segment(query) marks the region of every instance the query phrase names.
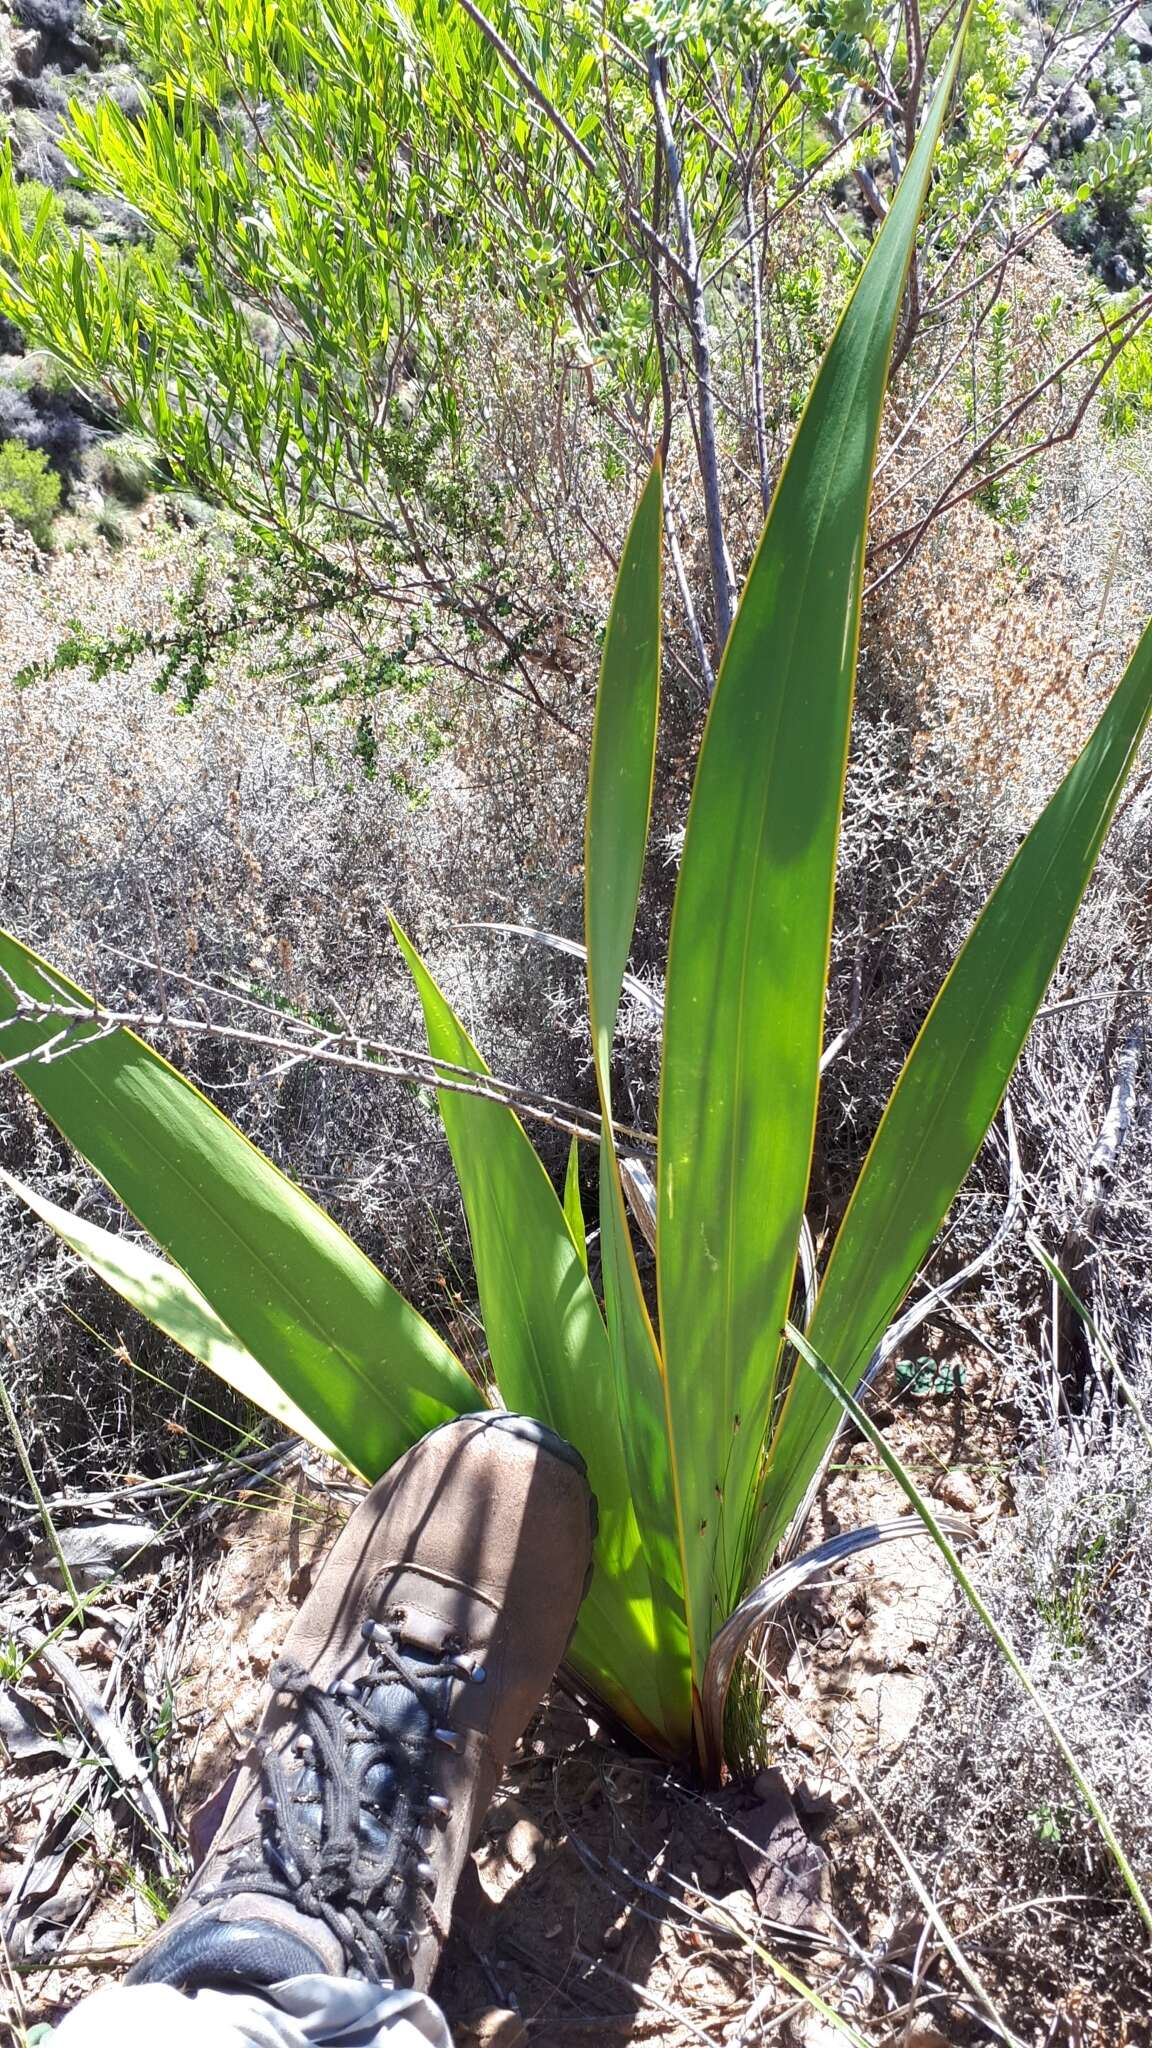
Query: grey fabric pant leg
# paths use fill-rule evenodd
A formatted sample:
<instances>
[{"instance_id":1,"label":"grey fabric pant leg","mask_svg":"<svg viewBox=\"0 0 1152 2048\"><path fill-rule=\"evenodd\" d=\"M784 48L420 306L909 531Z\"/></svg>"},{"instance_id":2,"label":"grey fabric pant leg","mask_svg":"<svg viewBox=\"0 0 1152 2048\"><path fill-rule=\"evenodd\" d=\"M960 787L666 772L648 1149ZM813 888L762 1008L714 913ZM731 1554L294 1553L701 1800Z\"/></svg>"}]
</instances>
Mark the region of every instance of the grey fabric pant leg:
<instances>
[{"instance_id":1,"label":"grey fabric pant leg","mask_svg":"<svg viewBox=\"0 0 1152 2048\"><path fill-rule=\"evenodd\" d=\"M451 2036L439 2008L422 1992L383 1989L345 1978L311 1975L289 1979L263 1993L204 1990L188 1996L168 1986L152 1984L109 1987L82 2001L47 2038L50 2048L452 2048Z\"/></svg>"}]
</instances>

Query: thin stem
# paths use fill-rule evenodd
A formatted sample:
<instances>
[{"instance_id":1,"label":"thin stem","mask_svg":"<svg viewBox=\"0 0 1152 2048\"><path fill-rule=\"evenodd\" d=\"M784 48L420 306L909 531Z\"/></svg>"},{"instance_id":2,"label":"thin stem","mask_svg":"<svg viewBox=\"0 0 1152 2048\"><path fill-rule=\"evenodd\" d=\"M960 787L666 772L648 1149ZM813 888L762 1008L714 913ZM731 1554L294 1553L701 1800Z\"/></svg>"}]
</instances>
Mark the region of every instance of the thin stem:
<instances>
[{"instance_id":1,"label":"thin stem","mask_svg":"<svg viewBox=\"0 0 1152 2048\"><path fill-rule=\"evenodd\" d=\"M704 497L715 620L716 652L722 654L730 631L734 599L734 578L724 534L717 444L712 359L699 252L683 178L682 165L669 114L662 73L662 59L654 48L647 55L649 88L681 243L697 394L697 445Z\"/></svg>"},{"instance_id":2,"label":"thin stem","mask_svg":"<svg viewBox=\"0 0 1152 2048\"><path fill-rule=\"evenodd\" d=\"M752 361L753 411L761 496L763 511L767 514L771 498L771 485L765 401L761 277L761 251L757 245L758 235L750 173L745 175L743 197L745 222L748 237L750 261L749 269L752 324Z\"/></svg>"},{"instance_id":3,"label":"thin stem","mask_svg":"<svg viewBox=\"0 0 1152 2048\"><path fill-rule=\"evenodd\" d=\"M549 121L587 172L599 182L600 172L595 160L563 115L518 58L494 25L471 0L458 0L461 7L491 44L512 76ZM629 219L679 273L682 267L674 252L654 228L635 207L628 205L626 211Z\"/></svg>"}]
</instances>

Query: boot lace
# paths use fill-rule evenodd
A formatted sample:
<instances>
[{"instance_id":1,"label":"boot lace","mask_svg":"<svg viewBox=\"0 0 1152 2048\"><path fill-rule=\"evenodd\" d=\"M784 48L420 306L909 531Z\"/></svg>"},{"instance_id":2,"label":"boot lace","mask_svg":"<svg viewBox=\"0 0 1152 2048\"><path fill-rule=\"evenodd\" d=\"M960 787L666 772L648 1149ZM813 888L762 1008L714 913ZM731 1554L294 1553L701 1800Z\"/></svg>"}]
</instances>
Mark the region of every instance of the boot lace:
<instances>
[{"instance_id":1,"label":"boot lace","mask_svg":"<svg viewBox=\"0 0 1152 2048\"><path fill-rule=\"evenodd\" d=\"M482 1682L486 1674L450 1635L435 1652L406 1638L403 1612L362 1625L373 1652L368 1668L354 1679L319 1689L300 1665L282 1657L269 1674L273 1690L294 1701L301 1731L288 1750L265 1743L261 1756L260 1834L239 1851L213 1896L254 1893L278 1897L325 1924L339 1940L352 1969L381 1984L409 1982L422 1928L429 1926L436 1873L427 1852L450 1807L433 1789L437 1766L446 1749L459 1751L463 1741L451 1728L452 1691L463 1681Z\"/></svg>"}]
</instances>

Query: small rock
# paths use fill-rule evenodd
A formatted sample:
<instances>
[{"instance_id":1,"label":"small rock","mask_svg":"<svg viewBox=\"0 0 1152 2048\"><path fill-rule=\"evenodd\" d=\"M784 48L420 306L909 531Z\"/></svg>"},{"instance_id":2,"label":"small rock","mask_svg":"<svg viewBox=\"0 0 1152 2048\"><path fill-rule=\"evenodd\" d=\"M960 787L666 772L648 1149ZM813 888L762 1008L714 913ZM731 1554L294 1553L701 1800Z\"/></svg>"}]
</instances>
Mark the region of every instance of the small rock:
<instances>
[{"instance_id":1,"label":"small rock","mask_svg":"<svg viewBox=\"0 0 1152 2048\"><path fill-rule=\"evenodd\" d=\"M1032 143L1022 154L1017 165L1017 183L1022 184L1037 182L1046 175L1050 167L1050 161L1047 151L1038 143Z\"/></svg>"},{"instance_id":2,"label":"small rock","mask_svg":"<svg viewBox=\"0 0 1152 2048\"><path fill-rule=\"evenodd\" d=\"M825 1930L831 1898L831 1883L827 1856L804 1832L783 1775L776 1770L760 1773L755 1783L763 1792L754 1805L744 1805L738 1815L735 1849L760 1911L774 1920L815 1932Z\"/></svg>"},{"instance_id":3,"label":"small rock","mask_svg":"<svg viewBox=\"0 0 1152 2048\"><path fill-rule=\"evenodd\" d=\"M12 34L9 45L12 61L25 79L37 78L43 69L46 54L43 36L37 29L26 29Z\"/></svg>"},{"instance_id":4,"label":"small rock","mask_svg":"<svg viewBox=\"0 0 1152 2048\"><path fill-rule=\"evenodd\" d=\"M78 1657L108 1666L112 1663L115 1652L115 1639L110 1632L99 1626L83 1629L75 1641L75 1650Z\"/></svg>"},{"instance_id":5,"label":"small rock","mask_svg":"<svg viewBox=\"0 0 1152 2048\"><path fill-rule=\"evenodd\" d=\"M1138 280L1136 271L1124 256L1118 252L1109 257L1102 267L1102 275L1106 284L1116 291L1129 290L1137 284Z\"/></svg>"},{"instance_id":6,"label":"small rock","mask_svg":"<svg viewBox=\"0 0 1152 2048\"><path fill-rule=\"evenodd\" d=\"M526 1874L534 1868L547 1846L546 1839L537 1824L525 1817L517 1820L509 1830L504 1840L503 1851L506 1860L522 1874Z\"/></svg>"},{"instance_id":7,"label":"small rock","mask_svg":"<svg viewBox=\"0 0 1152 2048\"><path fill-rule=\"evenodd\" d=\"M841 2048L844 2036L842 2027L827 2020L810 2008L804 2007L792 2017L788 2024L786 2038L793 2048Z\"/></svg>"},{"instance_id":8,"label":"small rock","mask_svg":"<svg viewBox=\"0 0 1152 2048\"><path fill-rule=\"evenodd\" d=\"M836 1817L846 1802L843 1792L838 1798L827 1786L812 1787L807 1780L801 1780L794 1788L793 1797L798 1813L818 1830Z\"/></svg>"},{"instance_id":9,"label":"small rock","mask_svg":"<svg viewBox=\"0 0 1152 2048\"><path fill-rule=\"evenodd\" d=\"M273 1612L258 1616L249 1633L246 1646L249 1663L256 1676L262 1677L267 1674L278 1651L284 1634L284 1623L282 1617Z\"/></svg>"},{"instance_id":10,"label":"small rock","mask_svg":"<svg viewBox=\"0 0 1152 2048\"><path fill-rule=\"evenodd\" d=\"M1127 38L1133 49L1137 58L1143 63L1152 61L1152 27L1142 13L1138 12L1128 17L1123 24L1123 33Z\"/></svg>"},{"instance_id":11,"label":"small rock","mask_svg":"<svg viewBox=\"0 0 1152 2048\"><path fill-rule=\"evenodd\" d=\"M827 1737L824 1729L813 1718L805 1716L799 1719L792 1727L790 1732L797 1747L809 1755L814 1755L827 1748Z\"/></svg>"},{"instance_id":12,"label":"small rock","mask_svg":"<svg viewBox=\"0 0 1152 2048\"><path fill-rule=\"evenodd\" d=\"M507 2008L488 2008L457 2024L454 2035L458 2048L527 2048L528 2036L520 2016Z\"/></svg>"},{"instance_id":13,"label":"small rock","mask_svg":"<svg viewBox=\"0 0 1152 2048\"><path fill-rule=\"evenodd\" d=\"M72 177L72 167L50 133L48 123L38 114L26 108L18 108L11 116L8 138L15 166L24 178L33 178L57 191L65 189Z\"/></svg>"},{"instance_id":14,"label":"small rock","mask_svg":"<svg viewBox=\"0 0 1152 2048\"><path fill-rule=\"evenodd\" d=\"M91 1590L114 1576L152 1569L157 1561L158 1531L145 1521L122 1521L92 1522L58 1531L59 1548L78 1590ZM29 1564L38 1581L58 1587L67 1587L53 1544L45 1537L35 1543Z\"/></svg>"},{"instance_id":15,"label":"small rock","mask_svg":"<svg viewBox=\"0 0 1152 2048\"><path fill-rule=\"evenodd\" d=\"M63 1743L57 1739L48 1715L31 1703L19 1699L6 1687L0 1690L0 1743L12 1758L21 1762L48 1755L65 1757L68 1753Z\"/></svg>"},{"instance_id":16,"label":"small rock","mask_svg":"<svg viewBox=\"0 0 1152 2048\"><path fill-rule=\"evenodd\" d=\"M963 1513L973 1513L980 1505L980 1496L970 1476L960 1468L952 1468L945 1475L938 1489L940 1497L950 1506Z\"/></svg>"},{"instance_id":17,"label":"small rock","mask_svg":"<svg viewBox=\"0 0 1152 2048\"><path fill-rule=\"evenodd\" d=\"M1077 83L1067 87L1058 103L1057 117L1066 148L1071 151L1081 148L1098 126L1098 117L1095 105L1088 91Z\"/></svg>"},{"instance_id":18,"label":"small rock","mask_svg":"<svg viewBox=\"0 0 1152 2048\"><path fill-rule=\"evenodd\" d=\"M903 2037L903 2048L953 2048L951 2044L930 2019L923 2015L918 2015L911 2020Z\"/></svg>"}]
</instances>

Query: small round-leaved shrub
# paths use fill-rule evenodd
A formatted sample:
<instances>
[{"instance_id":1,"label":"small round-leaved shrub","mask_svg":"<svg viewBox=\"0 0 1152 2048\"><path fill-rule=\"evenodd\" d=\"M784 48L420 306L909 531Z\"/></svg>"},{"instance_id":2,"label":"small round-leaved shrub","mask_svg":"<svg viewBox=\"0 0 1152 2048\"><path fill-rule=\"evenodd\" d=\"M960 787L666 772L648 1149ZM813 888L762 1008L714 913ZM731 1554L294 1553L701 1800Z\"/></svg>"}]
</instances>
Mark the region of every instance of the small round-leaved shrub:
<instances>
[{"instance_id":1,"label":"small round-leaved shrub","mask_svg":"<svg viewBox=\"0 0 1152 2048\"><path fill-rule=\"evenodd\" d=\"M0 443L0 512L7 514L17 525L28 531L41 547L49 546L53 518L59 504L61 489L61 478L51 469L43 452L25 446L22 442L10 440Z\"/></svg>"}]
</instances>

